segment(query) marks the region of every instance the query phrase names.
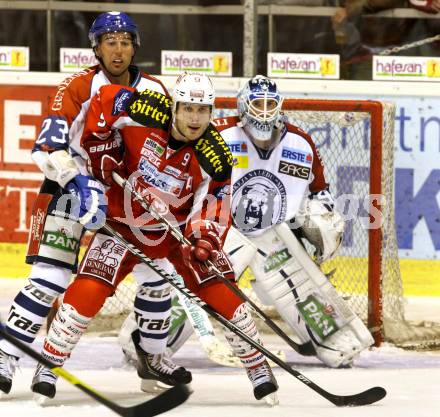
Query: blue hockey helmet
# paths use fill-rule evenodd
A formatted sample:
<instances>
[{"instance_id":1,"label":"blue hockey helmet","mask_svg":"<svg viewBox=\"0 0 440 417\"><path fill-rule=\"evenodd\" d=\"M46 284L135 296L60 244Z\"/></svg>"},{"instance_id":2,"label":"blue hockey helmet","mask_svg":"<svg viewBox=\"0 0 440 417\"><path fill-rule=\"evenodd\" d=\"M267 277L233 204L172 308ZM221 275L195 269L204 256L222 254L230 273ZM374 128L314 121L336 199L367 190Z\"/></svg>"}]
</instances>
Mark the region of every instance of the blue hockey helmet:
<instances>
[{"instance_id":1,"label":"blue hockey helmet","mask_svg":"<svg viewBox=\"0 0 440 417\"><path fill-rule=\"evenodd\" d=\"M94 48L98 45L100 36L106 33L119 32L126 32L132 35L133 44L138 47L140 46L140 38L137 25L135 23L132 18L125 13L121 12L112 11L103 13L97 16L89 31L89 38L92 48Z\"/></svg>"},{"instance_id":2,"label":"blue hockey helmet","mask_svg":"<svg viewBox=\"0 0 440 417\"><path fill-rule=\"evenodd\" d=\"M243 125L253 138L263 141L271 140L272 136L272 131L280 119L280 113L283 101L283 97L279 94L276 83L272 80L262 75L257 75L248 81L239 92L237 98L238 112Z\"/></svg>"}]
</instances>

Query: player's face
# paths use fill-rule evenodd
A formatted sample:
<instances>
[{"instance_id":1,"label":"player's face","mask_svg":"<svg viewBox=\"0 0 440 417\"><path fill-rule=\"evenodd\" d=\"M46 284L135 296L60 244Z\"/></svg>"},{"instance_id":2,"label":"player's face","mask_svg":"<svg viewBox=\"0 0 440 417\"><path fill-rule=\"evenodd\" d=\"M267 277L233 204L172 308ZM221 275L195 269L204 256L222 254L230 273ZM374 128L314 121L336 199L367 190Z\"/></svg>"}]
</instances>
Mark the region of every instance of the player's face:
<instances>
[{"instance_id":1,"label":"player's face","mask_svg":"<svg viewBox=\"0 0 440 417\"><path fill-rule=\"evenodd\" d=\"M110 74L116 77L122 75L128 68L135 53L131 34L124 32L116 32L102 35L97 50L97 54L102 59L104 66Z\"/></svg>"},{"instance_id":2,"label":"player's face","mask_svg":"<svg viewBox=\"0 0 440 417\"><path fill-rule=\"evenodd\" d=\"M276 100L272 99L266 99L262 98L260 99L256 99L252 100L252 104L250 108L250 113L254 116L258 117L262 114L271 114L277 107L278 103Z\"/></svg>"},{"instance_id":3,"label":"player's face","mask_svg":"<svg viewBox=\"0 0 440 417\"><path fill-rule=\"evenodd\" d=\"M207 128L211 117L211 106L207 105L184 103L178 103L175 120L178 131L186 137L190 141L195 140L200 138Z\"/></svg>"}]
</instances>

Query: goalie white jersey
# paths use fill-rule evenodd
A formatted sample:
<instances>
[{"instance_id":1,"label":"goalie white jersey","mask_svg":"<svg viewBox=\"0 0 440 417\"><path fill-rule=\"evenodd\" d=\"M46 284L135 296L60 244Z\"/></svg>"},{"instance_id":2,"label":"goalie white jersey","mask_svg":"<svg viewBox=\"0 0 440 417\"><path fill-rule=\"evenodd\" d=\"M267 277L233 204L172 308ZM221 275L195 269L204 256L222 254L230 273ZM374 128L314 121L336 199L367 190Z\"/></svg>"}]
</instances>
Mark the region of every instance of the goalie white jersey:
<instances>
[{"instance_id":1,"label":"goalie white jersey","mask_svg":"<svg viewBox=\"0 0 440 417\"><path fill-rule=\"evenodd\" d=\"M280 129L279 144L267 151L257 148L252 142L240 126L240 121L238 117L227 117L229 118L216 119L214 123L231 150L234 160L232 179L233 186L232 211L235 226L244 234L256 236L262 233L265 229L295 217L305 196L312 192L318 192L328 187L324 177L324 168L318 152L310 136L300 129L288 123L283 123Z\"/></svg>"},{"instance_id":2,"label":"goalie white jersey","mask_svg":"<svg viewBox=\"0 0 440 417\"><path fill-rule=\"evenodd\" d=\"M273 305L284 321L295 331L302 344L312 343L318 358L331 367L349 365L358 354L373 343L373 339L365 326L335 289L292 232L288 220L304 214L303 203L309 201L308 196L327 189L322 161L310 136L295 126L285 123L280 126L279 139L270 150L265 151L255 145L242 127L238 117L216 119L214 123L231 150L234 160L232 175L232 214L235 226L241 233L231 227L224 245L238 277L249 266L253 274L252 288L263 304Z\"/></svg>"}]
</instances>

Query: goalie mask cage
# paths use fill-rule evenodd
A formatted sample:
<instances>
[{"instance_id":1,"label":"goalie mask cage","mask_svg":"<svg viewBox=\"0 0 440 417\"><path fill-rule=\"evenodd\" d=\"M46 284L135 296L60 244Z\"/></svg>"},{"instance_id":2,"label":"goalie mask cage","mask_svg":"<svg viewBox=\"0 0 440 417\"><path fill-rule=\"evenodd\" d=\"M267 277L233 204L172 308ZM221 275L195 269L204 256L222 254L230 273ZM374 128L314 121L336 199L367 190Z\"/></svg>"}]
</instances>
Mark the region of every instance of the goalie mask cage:
<instances>
[{"instance_id":1,"label":"goalie mask cage","mask_svg":"<svg viewBox=\"0 0 440 417\"><path fill-rule=\"evenodd\" d=\"M333 195L337 200L337 206L347 220L343 243L336 257L322 265L324 272L329 273L331 282L359 316L365 321L375 340L377 346L386 341L406 348L431 348L440 345L440 324L426 322L420 323L411 323L405 319L403 290L399 264L394 215L393 193L394 171L394 134L395 104L376 101L347 100L284 99L283 111L289 122L299 127L311 135L319 150L324 164L326 178ZM115 296L108 299L97 321L100 328L113 321L115 316L124 317L132 307L135 289L134 283L129 279L121 284ZM226 117L236 114L236 99L229 97L216 98L215 117ZM377 227L367 227L373 220L382 224Z\"/></svg>"}]
</instances>

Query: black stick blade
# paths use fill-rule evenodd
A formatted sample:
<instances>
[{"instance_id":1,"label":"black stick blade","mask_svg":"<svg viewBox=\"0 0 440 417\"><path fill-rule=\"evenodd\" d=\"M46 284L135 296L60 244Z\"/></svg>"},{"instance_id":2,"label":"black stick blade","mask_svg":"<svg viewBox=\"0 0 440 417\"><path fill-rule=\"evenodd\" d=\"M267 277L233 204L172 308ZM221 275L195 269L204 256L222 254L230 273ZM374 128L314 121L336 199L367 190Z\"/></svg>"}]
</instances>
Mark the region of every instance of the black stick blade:
<instances>
[{"instance_id":1,"label":"black stick blade","mask_svg":"<svg viewBox=\"0 0 440 417\"><path fill-rule=\"evenodd\" d=\"M168 411L180 405L186 401L190 395L192 393L187 386L182 384L173 387L165 391L152 399L132 407L125 408L126 413L124 413L126 417L152 417Z\"/></svg>"},{"instance_id":2,"label":"black stick blade","mask_svg":"<svg viewBox=\"0 0 440 417\"><path fill-rule=\"evenodd\" d=\"M384 398L387 394L385 389L381 387L374 387L362 392L357 394L345 396L334 395L328 399L336 405L341 407L348 406L362 406L372 404Z\"/></svg>"}]
</instances>

